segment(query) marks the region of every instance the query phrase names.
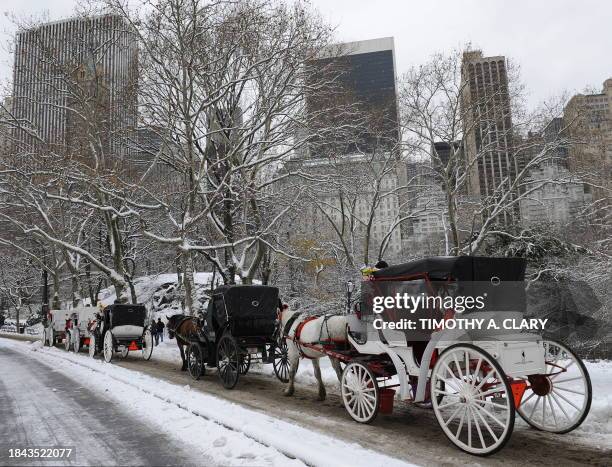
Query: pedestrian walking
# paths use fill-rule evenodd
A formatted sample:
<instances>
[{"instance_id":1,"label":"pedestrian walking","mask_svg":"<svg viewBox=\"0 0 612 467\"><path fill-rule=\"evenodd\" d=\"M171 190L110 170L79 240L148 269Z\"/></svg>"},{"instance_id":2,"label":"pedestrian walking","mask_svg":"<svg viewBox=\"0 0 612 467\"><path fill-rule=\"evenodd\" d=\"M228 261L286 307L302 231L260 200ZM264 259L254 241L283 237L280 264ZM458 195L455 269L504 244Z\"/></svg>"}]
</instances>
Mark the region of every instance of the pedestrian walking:
<instances>
[{"instance_id":1,"label":"pedestrian walking","mask_svg":"<svg viewBox=\"0 0 612 467\"><path fill-rule=\"evenodd\" d=\"M158 318L157 327L157 333L162 343L164 339L164 335L165 325L161 320L161 318Z\"/></svg>"},{"instance_id":2,"label":"pedestrian walking","mask_svg":"<svg viewBox=\"0 0 612 467\"><path fill-rule=\"evenodd\" d=\"M157 328L157 324L153 319L153 322L151 324L151 331L154 341L154 346L157 346L159 343L159 336Z\"/></svg>"}]
</instances>

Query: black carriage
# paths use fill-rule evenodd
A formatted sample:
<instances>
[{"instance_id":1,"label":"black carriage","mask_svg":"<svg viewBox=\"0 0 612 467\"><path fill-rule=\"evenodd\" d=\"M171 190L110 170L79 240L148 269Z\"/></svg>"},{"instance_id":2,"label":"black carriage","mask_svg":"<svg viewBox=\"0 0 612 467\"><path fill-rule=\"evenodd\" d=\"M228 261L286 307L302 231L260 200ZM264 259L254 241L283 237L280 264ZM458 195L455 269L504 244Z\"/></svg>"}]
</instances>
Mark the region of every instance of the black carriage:
<instances>
[{"instance_id":1,"label":"black carriage","mask_svg":"<svg viewBox=\"0 0 612 467\"><path fill-rule=\"evenodd\" d=\"M119 352L124 359L130 351L141 351L144 359L150 360L153 349L153 341L152 334L148 326L148 314L144 305L136 304L113 304L106 307L96 315L96 319L92 324L90 331L90 341L89 350L90 356L94 357L97 353L102 352L106 362L111 362L115 352Z\"/></svg>"},{"instance_id":2,"label":"black carriage","mask_svg":"<svg viewBox=\"0 0 612 467\"><path fill-rule=\"evenodd\" d=\"M279 291L276 287L253 285L220 286L213 291L206 313L199 321L199 333L190 343L187 356L188 370L193 379L198 379L205 373L205 367L217 367L219 378L226 389L235 388L240 376L247 373L252 362L272 363L277 377L282 381L287 382L289 367L286 343L279 339Z\"/></svg>"}]
</instances>

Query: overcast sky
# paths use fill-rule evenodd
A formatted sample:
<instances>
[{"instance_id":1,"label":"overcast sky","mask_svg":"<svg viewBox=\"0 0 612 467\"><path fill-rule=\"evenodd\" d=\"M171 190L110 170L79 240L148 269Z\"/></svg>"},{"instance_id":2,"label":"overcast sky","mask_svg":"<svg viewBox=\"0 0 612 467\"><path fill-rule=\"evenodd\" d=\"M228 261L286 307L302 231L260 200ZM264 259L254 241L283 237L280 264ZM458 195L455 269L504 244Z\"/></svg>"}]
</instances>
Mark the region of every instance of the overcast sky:
<instances>
[{"instance_id":1,"label":"overcast sky","mask_svg":"<svg viewBox=\"0 0 612 467\"><path fill-rule=\"evenodd\" d=\"M311 0L326 20L337 27L337 35L343 42L389 36L394 36L398 75L409 66L423 62L434 52L456 48L470 42L488 55L504 55L520 65L522 79L528 91L530 104L565 91L574 92L589 86L600 89L604 80L612 76L612 0L353 0ZM0 0L0 29L6 38L13 30L4 13L37 14L47 11L52 20L70 15L77 0ZM0 58L0 78L7 79L11 59L3 46Z\"/></svg>"}]
</instances>

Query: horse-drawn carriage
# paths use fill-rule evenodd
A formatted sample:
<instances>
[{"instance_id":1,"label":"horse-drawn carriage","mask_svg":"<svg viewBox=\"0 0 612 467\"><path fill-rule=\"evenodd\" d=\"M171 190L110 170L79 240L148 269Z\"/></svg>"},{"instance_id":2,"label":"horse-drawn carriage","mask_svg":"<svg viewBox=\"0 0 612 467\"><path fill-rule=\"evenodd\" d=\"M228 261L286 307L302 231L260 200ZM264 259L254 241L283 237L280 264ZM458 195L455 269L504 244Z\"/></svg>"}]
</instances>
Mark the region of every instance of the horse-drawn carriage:
<instances>
[{"instance_id":1,"label":"horse-drawn carriage","mask_svg":"<svg viewBox=\"0 0 612 467\"><path fill-rule=\"evenodd\" d=\"M111 362L115 352L119 352L124 359L130 351L141 351L144 359L149 360L152 354L154 344L151 332L147 325L148 317L147 310L143 305L133 304L113 304L106 307L98 313L96 319L90 326L90 336L89 353L92 358L101 351L106 362Z\"/></svg>"},{"instance_id":2,"label":"horse-drawn carriage","mask_svg":"<svg viewBox=\"0 0 612 467\"><path fill-rule=\"evenodd\" d=\"M71 349L77 354L84 345L89 346L91 342L91 334L89 330L91 325L96 319L97 308L89 306L82 306L73 308L69 312L69 317L66 329L67 337L64 342L64 346L67 351Z\"/></svg>"},{"instance_id":3,"label":"horse-drawn carriage","mask_svg":"<svg viewBox=\"0 0 612 467\"><path fill-rule=\"evenodd\" d=\"M91 322L95 320L97 309L96 307L79 306L69 310L49 310L43 321L44 330L41 337L44 345L53 346L59 341L63 341L64 347L68 352L72 348L76 354L84 345L89 345L90 339L89 326Z\"/></svg>"},{"instance_id":4,"label":"horse-drawn carriage","mask_svg":"<svg viewBox=\"0 0 612 467\"><path fill-rule=\"evenodd\" d=\"M577 428L588 415L591 401L591 384L586 368L579 358L564 344L544 339L540 335L500 329L457 329L458 318L467 319L471 314L436 306L421 306L413 320L439 323L428 332L407 333L396 323L401 323L393 306L381 313L372 312L373 296L394 297L396 292L407 288L413 297L451 297L484 294L486 305L471 315L490 320L514 320L522 318L525 260L517 258L439 257L411 262L368 272L362 284L361 304L347 316L347 338L350 345L336 348L300 342L301 346L317 350L345 363L341 378L341 394L345 408L353 419L362 423L372 422L380 411L392 411L395 392L399 387L399 399L432 408L443 431L450 441L464 451L478 455L488 455L502 448L512 434L516 412L532 427L548 432L565 433Z\"/></svg>"},{"instance_id":5,"label":"horse-drawn carriage","mask_svg":"<svg viewBox=\"0 0 612 467\"><path fill-rule=\"evenodd\" d=\"M225 388L230 389L235 388L240 376L248 372L251 362L272 363L277 377L286 383L288 375L288 366L286 344L279 340L279 290L274 287L254 285L234 285L232 286L220 286L213 291L205 316L198 320L197 333L185 338L189 343L187 354L187 368L193 379L199 379L204 373L206 367L217 367L220 380Z\"/></svg>"},{"instance_id":6,"label":"horse-drawn carriage","mask_svg":"<svg viewBox=\"0 0 612 467\"><path fill-rule=\"evenodd\" d=\"M43 344L52 347L58 342L63 341L67 338L67 324L70 317L70 312L67 310L59 310L49 310L43 320L43 332L41 336Z\"/></svg>"}]
</instances>

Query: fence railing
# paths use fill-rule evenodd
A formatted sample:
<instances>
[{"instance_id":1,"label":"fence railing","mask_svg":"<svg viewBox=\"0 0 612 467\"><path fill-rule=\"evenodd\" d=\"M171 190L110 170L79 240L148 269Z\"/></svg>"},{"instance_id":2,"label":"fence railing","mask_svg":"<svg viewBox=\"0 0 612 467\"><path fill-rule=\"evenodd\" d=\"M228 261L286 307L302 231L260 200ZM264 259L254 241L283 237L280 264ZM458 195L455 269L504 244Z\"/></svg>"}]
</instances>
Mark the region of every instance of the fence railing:
<instances>
[{"instance_id":1,"label":"fence railing","mask_svg":"<svg viewBox=\"0 0 612 467\"><path fill-rule=\"evenodd\" d=\"M18 334L16 325L10 324L6 324L0 327L0 332ZM21 334L34 335L39 335L40 331L36 328L32 328L26 327L24 333L19 333Z\"/></svg>"}]
</instances>

